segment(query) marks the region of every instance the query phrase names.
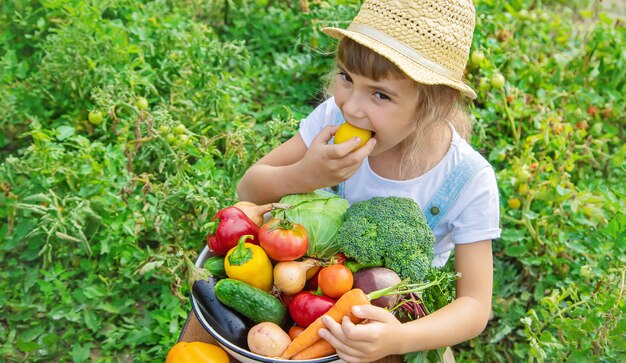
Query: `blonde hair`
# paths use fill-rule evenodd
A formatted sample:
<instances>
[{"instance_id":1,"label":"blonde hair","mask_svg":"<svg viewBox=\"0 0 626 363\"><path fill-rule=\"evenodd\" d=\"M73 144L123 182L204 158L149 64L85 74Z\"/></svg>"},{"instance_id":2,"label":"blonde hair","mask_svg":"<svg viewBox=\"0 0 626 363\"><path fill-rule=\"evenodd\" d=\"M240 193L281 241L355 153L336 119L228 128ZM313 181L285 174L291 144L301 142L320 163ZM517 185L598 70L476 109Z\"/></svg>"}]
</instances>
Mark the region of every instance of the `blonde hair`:
<instances>
[{"instance_id":1,"label":"blonde hair","mask_svg":"<svg viewBox=\"0 0 626 363\"><path fill-rule=\"evenodd\" d=\"M464 99L460 91L445 85L428 85L413 81L418 90L418 102L415 112L416 129L413 135L402 141L401 146L405 166L415 165L419 157L419 153L433 141L427 138L437 127L449 121L456 130L464 139L468 140L471 133L471 123ZM343 37L338 46L336 61L340 62L350 72L378 81L385 78L406 79L411 79L391 61L349 38ZM333 90L335 77L331 76L328 80L327 87L327 92Z\"/></svg>"}]
</instances>

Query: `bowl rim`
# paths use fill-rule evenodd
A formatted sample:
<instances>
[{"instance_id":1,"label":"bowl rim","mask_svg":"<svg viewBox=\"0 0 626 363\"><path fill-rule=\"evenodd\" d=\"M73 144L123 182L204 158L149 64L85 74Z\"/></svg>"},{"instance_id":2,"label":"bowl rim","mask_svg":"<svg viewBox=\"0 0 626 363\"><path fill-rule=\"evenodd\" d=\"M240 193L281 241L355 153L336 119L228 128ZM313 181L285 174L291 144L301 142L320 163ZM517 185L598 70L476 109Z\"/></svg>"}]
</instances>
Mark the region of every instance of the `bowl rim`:
<instances>
[{"instance_id":1,"label":"bowl rim","mask_svg":"<svg viewBox=\"0 0 626 363\"><path fill-rule=\"evenodd\" d=\"M199 304L191 292L190 293L190 298L193 310L203 328L219 343L225 346L229 349L247 358L266 363L283 362L295 363L300 361L295 360L291 360L265 357L251 352L236 345L224 338L215 331L205 319L204 316L200 310ZM195 262L195 266L202 268L209 256L210 252L207 245L205 246ZM335 361L339 359L337 353L329 356L307 360L301 360L301 362L318 363L323 363Z\"/></svg>"}]
</instances>

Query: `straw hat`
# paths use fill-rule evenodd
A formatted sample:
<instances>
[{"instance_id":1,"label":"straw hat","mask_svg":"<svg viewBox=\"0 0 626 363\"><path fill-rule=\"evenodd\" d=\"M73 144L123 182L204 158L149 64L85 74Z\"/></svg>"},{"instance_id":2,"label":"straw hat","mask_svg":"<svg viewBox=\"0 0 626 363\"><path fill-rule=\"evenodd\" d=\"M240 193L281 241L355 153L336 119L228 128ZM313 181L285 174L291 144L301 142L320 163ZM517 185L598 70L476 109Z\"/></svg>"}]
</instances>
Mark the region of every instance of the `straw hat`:
<instances>
[{"instance_id":1,"label":"straw hat","mask_svg":"<svg viewBox=\"0 0 626 363\"><path fill-rule=\"evenodd\" d=\"M428 0L366 0L359 12L347 29L328 27L322 29L323 32L337 39L347 37L369 48L393 62L412 79L422 84L445 84L472 98L476 98L476 93L463 82L463 73L468 59L475 23L475 10L471 0L448 0L444 1Z\"/></svg>"}]
</instances>

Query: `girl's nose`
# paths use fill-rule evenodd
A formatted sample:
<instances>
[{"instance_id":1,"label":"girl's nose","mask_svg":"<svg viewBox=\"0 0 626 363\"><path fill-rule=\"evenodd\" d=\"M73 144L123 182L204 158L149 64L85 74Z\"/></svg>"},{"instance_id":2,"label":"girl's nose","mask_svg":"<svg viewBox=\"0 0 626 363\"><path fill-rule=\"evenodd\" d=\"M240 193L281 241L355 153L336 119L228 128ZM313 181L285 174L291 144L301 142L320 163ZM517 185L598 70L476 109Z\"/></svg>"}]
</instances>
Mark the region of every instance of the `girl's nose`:
<instances>
[{"instance_id":1,"label":"girl's nose","mask_svg":"<svg viewBox=\"0 0 626 363\"><path fill-rule=\"evenodd\" d=\"M343 105L342 106L342 112L345 118L354 122L353 120L361 118L364 116L364 112L362 110L360 97L358 93L353 91L347 96Z\"/></svg>"}]
</instances>

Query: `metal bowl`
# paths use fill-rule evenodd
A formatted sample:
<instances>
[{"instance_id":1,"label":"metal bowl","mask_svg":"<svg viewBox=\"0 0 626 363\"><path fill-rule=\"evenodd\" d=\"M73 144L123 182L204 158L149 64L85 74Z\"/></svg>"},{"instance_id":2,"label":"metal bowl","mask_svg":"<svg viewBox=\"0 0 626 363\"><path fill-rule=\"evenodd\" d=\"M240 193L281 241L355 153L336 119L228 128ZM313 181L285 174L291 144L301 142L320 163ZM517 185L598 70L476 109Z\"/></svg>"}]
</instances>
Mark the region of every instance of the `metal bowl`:
<instances>
[{"instance_id":1,"label":"metal bowl","mask_svg":"<svg viewBox=\"0 0 626 363\"><path fill-rule=\"evenodd\" d=\"M203 328L217 341L219 345L238 361L243 363L260 362L266 363L281 362L295 363L299 362L316 363L338 362L342 362L336 354L320 358L308 360L289 360L265 357L251 352L236 345L230 342L216 332L206 320L195 297L191 293L191 302L193 310ZM203 267L207 259L213 256L213 255L206 245L194 264L198 267Z\"/></svg>"}]
</instances>

